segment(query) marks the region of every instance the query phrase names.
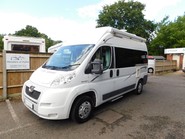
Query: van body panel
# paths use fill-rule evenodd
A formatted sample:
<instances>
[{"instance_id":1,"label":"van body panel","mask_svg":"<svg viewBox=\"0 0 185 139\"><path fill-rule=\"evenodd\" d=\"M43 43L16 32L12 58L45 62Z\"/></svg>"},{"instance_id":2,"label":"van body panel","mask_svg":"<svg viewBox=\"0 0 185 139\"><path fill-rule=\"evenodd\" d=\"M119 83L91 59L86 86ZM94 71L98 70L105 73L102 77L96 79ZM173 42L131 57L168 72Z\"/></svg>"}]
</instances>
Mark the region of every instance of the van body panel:
<instances>
[{"instance_id":1,"label":"van body panel","mask_svg":"<svg viewBox=\"0 0 185 139\"><path fill-rule=\"evenodd\" d=\"M99 99L98 103L99 102L97 105L101 105L99 104L103 103L103 97L102 99L103 95L104 95L109 92L111 92L115 90L115 78L111 78L110 75L110 69L107 70L102 73L104 74L98 75L89 75L89 79L91 79L89 85L90 86L92 90L96 90L97 93L98 91L97 95Z\"/></svg>"}]
</instances>

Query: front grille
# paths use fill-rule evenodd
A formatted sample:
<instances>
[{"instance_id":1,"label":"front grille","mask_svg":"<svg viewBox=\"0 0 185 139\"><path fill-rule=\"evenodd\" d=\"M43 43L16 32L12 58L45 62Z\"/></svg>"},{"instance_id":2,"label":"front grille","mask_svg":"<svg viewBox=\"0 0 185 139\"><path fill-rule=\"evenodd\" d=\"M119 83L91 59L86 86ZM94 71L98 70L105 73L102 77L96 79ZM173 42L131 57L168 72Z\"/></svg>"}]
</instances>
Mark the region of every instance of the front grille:
<instances>
[{"instance_id":1,"label":"front grille","mask_svg":"<svg viewBox=\"0 0 185 139\"><path fill-rule=\"evenodd\" d=\"M29 88L30 87L26 86L26 90L25 90L27 95L37 100L39 98L40 94L40 92L35 90L34 89L31 93L29 90Z\"/></svg>"}]
</instances>

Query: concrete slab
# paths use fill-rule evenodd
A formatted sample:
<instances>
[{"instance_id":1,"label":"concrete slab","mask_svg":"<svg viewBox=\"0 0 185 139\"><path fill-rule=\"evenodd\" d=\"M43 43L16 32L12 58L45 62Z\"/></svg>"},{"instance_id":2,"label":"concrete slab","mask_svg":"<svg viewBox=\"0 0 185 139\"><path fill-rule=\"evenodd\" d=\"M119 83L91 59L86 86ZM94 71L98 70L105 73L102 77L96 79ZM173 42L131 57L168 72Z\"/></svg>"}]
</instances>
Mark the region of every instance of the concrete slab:
<instances>
[{"instance_id":1,"label":"concrete slab","mask_svg":"<svg viewBox=\"0 0 185 139\"><path fill-rule=\"evenodd\" d=\"M115 122L124 116L122 116L122 115L118 113L111 110L107 110L107 111L101 113L96 116L96 118L97 118L104 121L105 122L109 124L111 124Z\"/></svg>"}]
</instances>

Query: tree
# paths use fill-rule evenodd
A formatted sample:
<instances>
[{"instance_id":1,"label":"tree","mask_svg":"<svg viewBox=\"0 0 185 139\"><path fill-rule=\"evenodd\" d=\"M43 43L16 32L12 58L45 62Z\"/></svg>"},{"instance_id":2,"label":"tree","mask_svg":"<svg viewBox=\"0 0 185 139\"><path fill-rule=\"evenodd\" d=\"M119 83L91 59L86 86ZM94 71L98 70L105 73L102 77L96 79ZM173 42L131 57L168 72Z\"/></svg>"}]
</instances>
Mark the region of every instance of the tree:
<instances>
[{"instance_id":1,"label":"tree","mask_svg":"<svg viewBox=\"0 0 185 139\"><path fill-rule=\"evenodd\" d=\"M149 48L150 52L156 55L161 55L165 53L159 49L161 49L172 48L178 48L185 47L185 14L182 16L180 16L173 22L168 21L168 18L165 17L158 26L160 26L156 32L156 37L152 40Z\"/></svg>"},{"instance_id":2,"label":"tree","mask_svg":"<svg viewBox=\"0 0 185 139\"><path fill-rule=\"evenodd\" d=\"M114 27L120 29L125 29L129 32L137 35L147 39L148 44L149 43L150 37L150 35L154 30L156 26L153 22L145 19L144 18L143 10L145 9L145 5L144 5L139 2L130 1L126 2L123 0L121 0L111 5L107 5L103 7L103 10L99 13L97 21L97 27L108 26Z\"/></svg>"},{"instance_id":3,"label":"tree","mask_svg":"<svg viewBox=\"0 0 185 139\"><path fill-rule=\"evenodd\" d=\"M22 36L35 37L40 37L45 39L46 47L47 50L50 46L57 44L56 43L62 42L60 41L55 41L48 37L46 34L42 33L39 32L38 29L29 25L27 25L25 29L22 29L18 31L16 31L14 35L18 36Z\"/></svg>"},{"instance_id":4,"label":"tree","mask_svg":"<svg viewBox=\"0 0 185 139\"><path fill-rule=\"evenodd\" d=\"M3 49L3 45L4 45L2 38L3 40L4 35L2 34L0 34L0 51L4 50Z\"/></svg>"},{"instance_id":5,"label":"tree","mask_svg":"<svg viewBox=\"0 0 185 139\"><path fill-rule=\"evenodd\" d=\"M18 31L16 31L14 35L19 36L23 36L36 37L41 37L41 35L37 28L33 27L29 25L27 25L25 29L22 29Z\"/></svg>"}]
</instances>

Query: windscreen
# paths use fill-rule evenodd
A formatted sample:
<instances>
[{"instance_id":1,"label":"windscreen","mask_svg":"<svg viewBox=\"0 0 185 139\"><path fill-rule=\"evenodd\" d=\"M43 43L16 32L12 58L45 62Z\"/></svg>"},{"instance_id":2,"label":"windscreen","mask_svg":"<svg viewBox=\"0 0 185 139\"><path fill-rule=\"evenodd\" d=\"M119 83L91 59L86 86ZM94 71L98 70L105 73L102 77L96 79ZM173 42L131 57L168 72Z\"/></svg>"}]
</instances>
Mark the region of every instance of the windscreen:
<instances>
[{"instance_id":1,"label":"windscreen","mask_svg":"<svg viewBox=\"0 0 185 139\"><path fill-rule=\"evenodd\" d=\"M45 68L53 70L72 70L78 67L82 62L90 51L94 46L93 44L84 44L82 45L75 45L63 46L53 54L50 58L43 66L43 68Z\"/></svg>"}]
</instances>

